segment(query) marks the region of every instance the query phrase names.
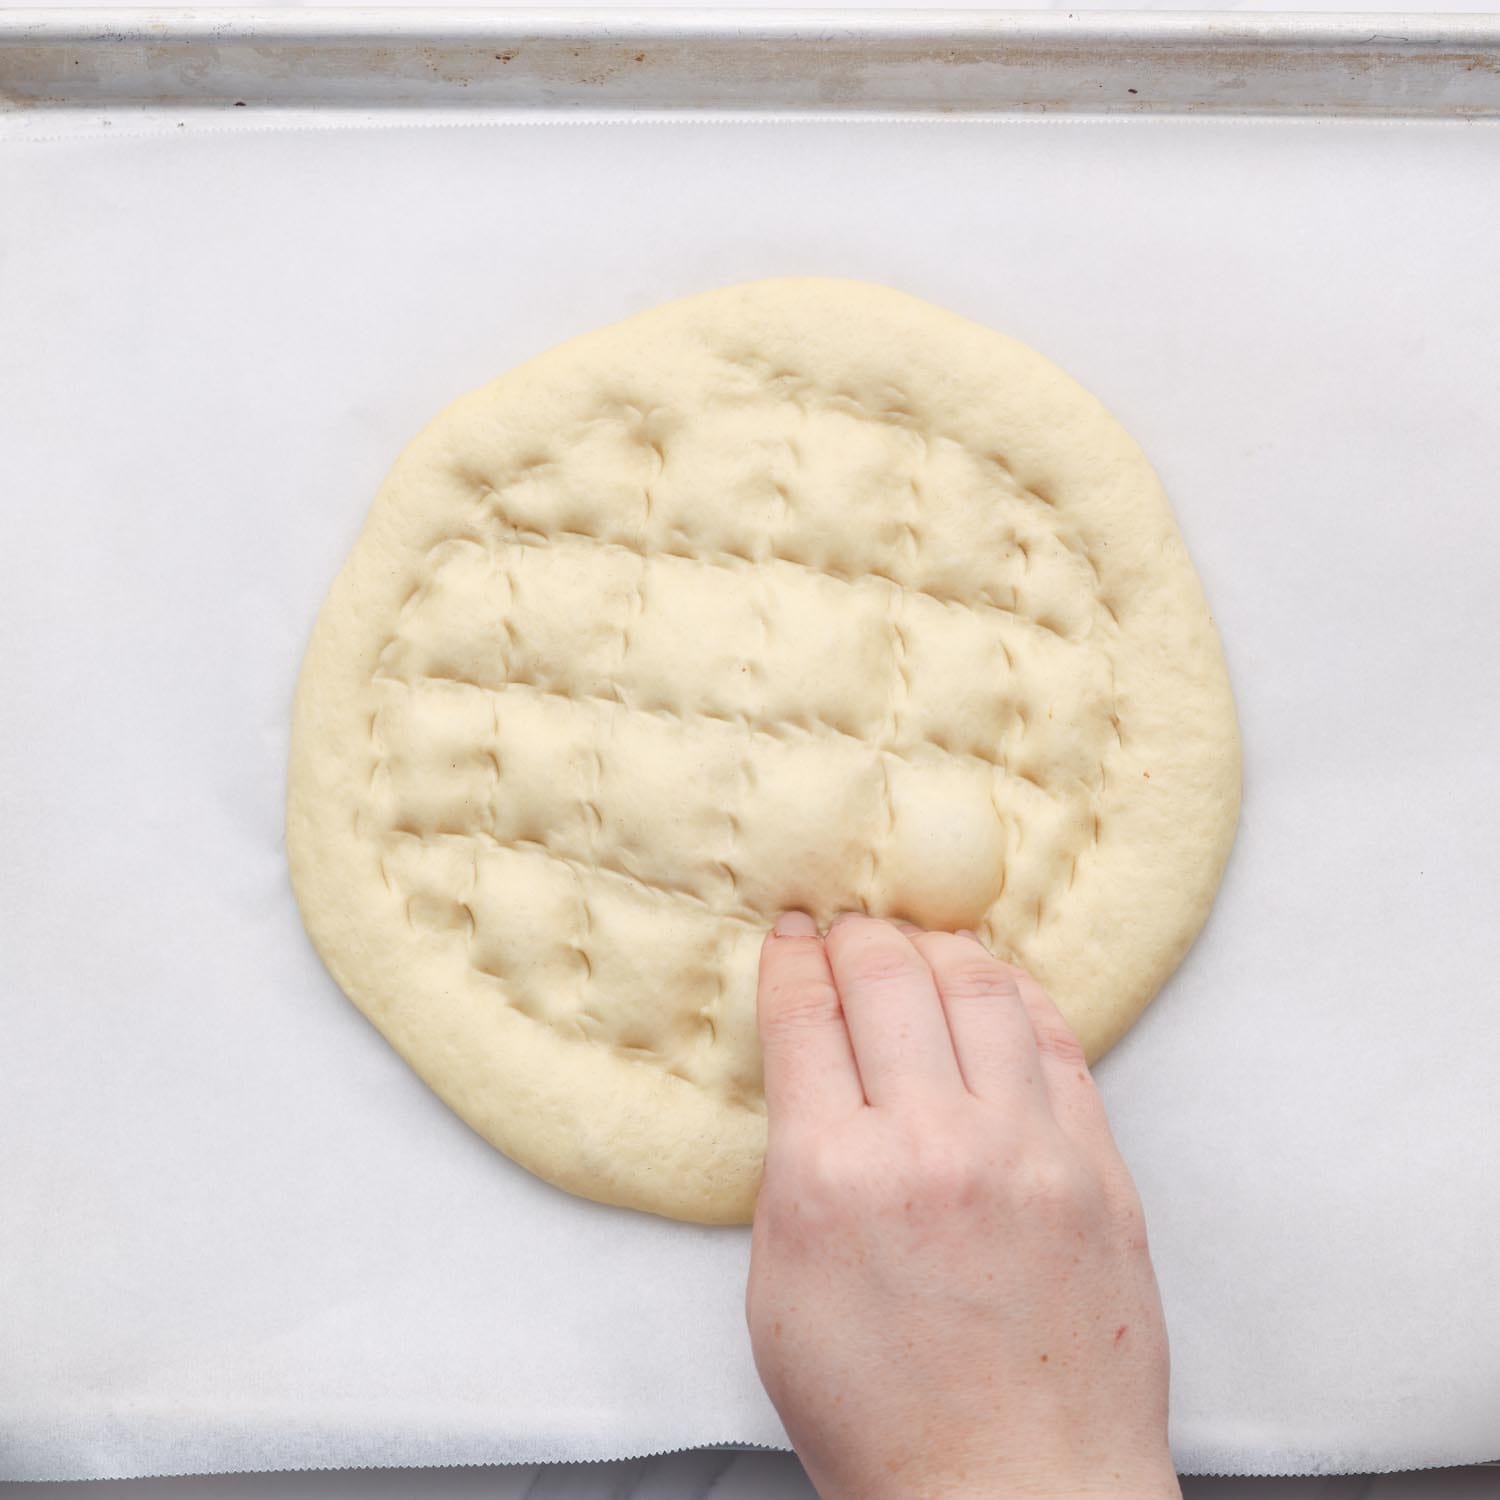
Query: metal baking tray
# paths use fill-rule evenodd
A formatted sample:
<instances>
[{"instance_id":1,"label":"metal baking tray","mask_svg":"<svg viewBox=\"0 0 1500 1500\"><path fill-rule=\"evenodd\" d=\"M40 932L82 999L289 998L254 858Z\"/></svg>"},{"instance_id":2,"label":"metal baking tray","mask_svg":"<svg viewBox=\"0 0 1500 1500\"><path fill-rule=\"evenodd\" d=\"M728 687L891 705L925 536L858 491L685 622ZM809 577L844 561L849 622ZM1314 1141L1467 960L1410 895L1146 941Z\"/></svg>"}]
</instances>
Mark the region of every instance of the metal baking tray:
<instances>
[{"instance_id":1,"label":"metal baking tray","mask_svg":"<svg viewBox=\"0 0 1500 1500\"><path fill-rule=\"evenodd\" d=\"M918 113L1101 112L1478 118L1500 116L1500 15L1306 15L1194 13L1009 13L1004 11L410 10L175 12L112 9L53 11L19 9L0 14L0 121L14 111L370 107L587 111L711 110Z\"/></svg>"},{"instance_id":2,"label":"metal baking tray","mask_svg":"<svg viewBox=\"0 0 1500 1500\"><path fill-rule=\"evenodd\" d=\"M1444 121L1500 119L1500 15L1045 14L996 11L364 10L284 11L0 10L0 136L49 136L125 122L218 129L278 120L603 118L681 115L992 118L1047 115ZM416 1456L423 1462L493 1461L495 1453L445 1450ZM327 1461L313 1444L291 1451L299 1465ZM205 1466L202 1458L156 1455L141 1462ZM1462 190L1480 200L1488 186L1477 169ZM379 1461L368 1452L339 1451L339 1463ZM1276 1460L1284 1471L1309 1469L1306 1457ZM1445 142L1477 133L1444 126Z\"/></svg>"}]
</instances>

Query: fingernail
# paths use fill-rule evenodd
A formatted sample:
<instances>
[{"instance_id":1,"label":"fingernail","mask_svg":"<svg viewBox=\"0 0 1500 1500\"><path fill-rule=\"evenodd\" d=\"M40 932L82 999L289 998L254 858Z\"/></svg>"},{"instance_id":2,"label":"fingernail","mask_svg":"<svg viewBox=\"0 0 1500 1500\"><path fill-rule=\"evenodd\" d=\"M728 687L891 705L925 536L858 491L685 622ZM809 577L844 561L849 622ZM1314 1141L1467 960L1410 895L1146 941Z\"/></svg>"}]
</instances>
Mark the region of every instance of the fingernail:
<instances>
[{"instance_id":1,"label":"fingernail","mask_svg":"<svg viewBox=\"0 0 1500 1500\"><path fill-rule=\"evenodd\" d=\"M979 941L977 935L973 930L965 928L956 929L955 935L977 942Z\"/></svg>"},{"instance_id":2,"label":"fingernail","mask_svg":"<svg viewBox=\"0 0 1500 1500\"><path fill-rule=\"evenodd\" d=\"M794 910L781 913L772 929L777 937L814 937L818 935L818 928L814 919L806 913Z\"/></svg>"},{"instance_id":3,"label":"fingernail","mask_svg":"<svg viewBox=\"0 0 1500 1500\"><path fill-rule=\"evenodd\" d=\"M843 911L835 915L830 923L830 927L842 924L860 917L864 914L853 911Z\"/></svg>"},{"instance_id":4,"label":"fingernail","mask_svg":"<svg viewBox=\"0 0 1500 1500\"><path fill-rule=\"evenodd\" d=\"M922 935L923 930L916 924L904 919L893 919L892 924L901 932L908 937Z\"/></svg>"}]
</instances>

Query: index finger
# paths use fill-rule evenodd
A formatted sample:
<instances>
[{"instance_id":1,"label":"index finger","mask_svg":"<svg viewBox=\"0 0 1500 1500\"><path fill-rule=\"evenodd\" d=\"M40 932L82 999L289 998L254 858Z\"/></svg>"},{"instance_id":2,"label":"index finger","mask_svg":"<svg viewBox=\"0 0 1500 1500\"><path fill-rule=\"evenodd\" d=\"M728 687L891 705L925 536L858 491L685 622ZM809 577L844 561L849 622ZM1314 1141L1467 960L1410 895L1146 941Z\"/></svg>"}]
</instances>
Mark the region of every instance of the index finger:
<instances>
[{"instance_id":1,"label":"index finger","mask_svg":"<svg viewBox=\"0 0 1500 1500\"><path fill-rule=\"evenodd\" d=\"M764 1085L770 1129L789 1123L825 1123L850 1114L865 1103L840 1000L816 923L802 912L784 913L762 946L757 994L757 1010L764 1065Z\"/></svg>"}]
</instances>

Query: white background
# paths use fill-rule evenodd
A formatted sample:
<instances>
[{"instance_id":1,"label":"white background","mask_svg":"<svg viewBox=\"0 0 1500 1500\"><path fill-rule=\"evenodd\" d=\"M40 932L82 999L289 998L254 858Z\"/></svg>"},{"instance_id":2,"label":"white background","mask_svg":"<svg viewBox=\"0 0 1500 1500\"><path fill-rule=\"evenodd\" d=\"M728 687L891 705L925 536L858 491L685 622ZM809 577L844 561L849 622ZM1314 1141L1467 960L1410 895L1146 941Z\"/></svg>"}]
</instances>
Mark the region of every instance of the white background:
<instances>
[{"instance_id":1,"label":"white background","mask_svg":"<svg viewBox=\"0 0 1500 1500\"><path fill-rule=\"evenodd\" d=\"M783 269L837 270L896 282L1018 332L1067 364L1118 408L1165 470L1226 636L1247 733L1247 816L1220 915L1179 982L1105 1070L1105 1087L1148 1199L1178 1355L1178 1414L1250 1465L1300 1409L1299 1442L1321 1459L1368 1435L1376 1413L1407 1462L1445 1457L1444 1406L1499 1389L1488 1269L1495 1228L1494 1013L1474 992L1498 956L1474 879L1498 831L1486 779L1500 707L1482 674L1495 472L1495 213L1474 190L1498 165L1491 134L1421 130L1379 134L1380 127L1263 127L1226 149L1235 127L1139 124L1085 141L1083 125L965 141L966 182L940 193L932 178L957 141L884 150L881 187L946 245L942 261L914 250L856 188L870 139L745 154L733 206L706 231L699 203L645 216L570 283L566 309L516 296L567 261L568 195L539 188L583 140L503 151L470 134L377 161L356 144L262 139L210 164L150 142L14 175L42 216L32 247L0 263L0 309L32 358L5 373L27 500L2 620L41 669L6 685L14 719L3 749L13 860L36 894L7 892L5 992L58 1001L44 1028L8 1014L7 1054L26 1065L0 1161L5 1201L41 1204L56 1243L15 1249L33 1276L4 1320L23 1361L67 1325L104 1406L169 1353L211 1398L202 1328L237 1343L272 1310L265 1252L301 1254L310 1226L326 1256L285 1343L251 1351L268 1374L330 1342L353 1361L379 1359L393 1308L349 1302L347 1277L377 1272L409 1342L433 1321L411 1292L486 1271L485 1238L508 1228L475 1195L536 1208L535 1252L618 1256L613 1216L550 1196L468 1141L337 1001L296 942L276 848L284 702L306 624L386 458L444 398L556 338L695 285ZM150 1494L539 1495L802 1493L787 1459L695 1455L583 1470L153 1482ZM630 197L722 155L688 135L598 164L616 226L630 223ZM707 1235L669 1279L731 1343L736 1250ZM669 1242L632 1226L644 1266ZM457 1306L441 1335L460 1351L469 1332ZM711 1400L748 1401L742 1368ZM441 297L424 272L437 255L455 294ZM1477 1495L1492 1477L1476 1472L1444 1492ZM202 1223L205 1190L226 1207Z\"/></svg>"}]
</instances>

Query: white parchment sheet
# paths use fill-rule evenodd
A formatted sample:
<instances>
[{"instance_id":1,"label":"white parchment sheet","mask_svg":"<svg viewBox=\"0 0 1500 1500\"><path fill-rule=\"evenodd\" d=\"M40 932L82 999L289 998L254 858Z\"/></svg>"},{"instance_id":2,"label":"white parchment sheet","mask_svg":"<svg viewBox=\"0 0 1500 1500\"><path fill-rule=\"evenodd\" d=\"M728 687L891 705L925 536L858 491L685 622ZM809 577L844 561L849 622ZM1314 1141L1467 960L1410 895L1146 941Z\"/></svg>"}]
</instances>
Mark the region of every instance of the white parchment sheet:
<instances>
[{"instance_id":1,"label":"white parchment sheet","mask_svg":"<svg viewBox=\"0 0 1500 1500\"><path fill-rule=\"evenodd\" d=\"M1217 616L1238 694L1246 752L1245 814L1216 915L1188 962L1099 1076L1145 1201L1174 1344L1174 1447L1188 1471L1266 1472L1404 1467L1500 1457L1500 749L1500 130L1493 126L1079 121L1004 123L694 123L196 132L0 144L0 723L0 1478L85 1477L246 1468L592 1458L704 1443L783 1441L754 1373L740 1314L748 1238L580 1203L514 1169L442 1108L332 986L304 938L283 868L282 801L289 701L311 619L397 449L450 398L562 338L679 294L759 275L812 271L889 282L1014 333L1056 359L1110 403L1163 472Z\"/></svg>"}]
</instances>

